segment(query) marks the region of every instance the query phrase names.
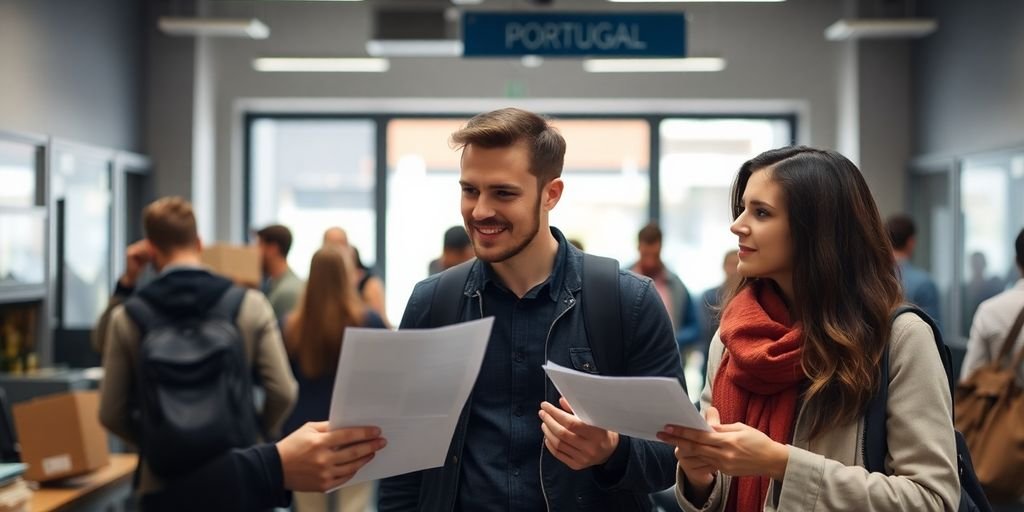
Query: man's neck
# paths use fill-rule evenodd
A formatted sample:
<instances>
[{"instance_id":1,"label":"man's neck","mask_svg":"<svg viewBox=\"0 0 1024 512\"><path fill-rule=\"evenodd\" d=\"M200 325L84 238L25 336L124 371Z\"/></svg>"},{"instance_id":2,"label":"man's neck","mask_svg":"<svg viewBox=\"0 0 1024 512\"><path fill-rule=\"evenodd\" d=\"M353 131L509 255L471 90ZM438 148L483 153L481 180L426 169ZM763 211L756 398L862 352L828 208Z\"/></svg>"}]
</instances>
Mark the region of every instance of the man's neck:
<instances>
[{"instance_id":1,"label":"man's neck","mask_svg":"<svg viewBox=\"0 0 1024 512\"><path fill-rule=\"evenodd\" d=\"M558 251L558 242L545 225L530 244L521 252L515 256L505 261L491 264L495 272L506 286L518 297L522 297L534 287L544 282L552 272Z\"/></svg>"},{"instance_id":2,"label":"man's neck","mask_svg":"<svg viewBox=\"0 0 1024 512\"><path fill-rule=\"evenodd\" d=\"M275 280L280 278L287 272L288 268L287 261L282 259L282 260L271 262L269 266L269 270L268 275L270 279Z\"/></svg>"},{"instance_id":3,"label":"man's neck","mask_svg":"<svg viewBox=\"0 0 1024 512\"><path fill-rule=\"evenodd\" d=\"M664 273L664 264L659 262L658 266L650 267L644 267L638 263L635 268L637 273L655 280L662 278Z\"/></svg>"},{"instance_id":4,"label":"man's neck","mask_svg":"<svg viewBox=\"0 0 1024 512\"><path fill-rule=\"evenodd\" d=\"M163 265L159 270L161 272L169 268L178 267L201 267L202 263L201 258L199 253L192 251L181 251L167 258Z\"/></svg>"},{"instance_id":5,"label":"man's neck","mask_svg":"<svg viewBox=\"0 0 1024 512\"><path fill-rule=\"evenodd\" d=\"M893 251L896 262L899 263L910 260L910 255L907 251L895 250Z\"/></svg>"}]
</instances>

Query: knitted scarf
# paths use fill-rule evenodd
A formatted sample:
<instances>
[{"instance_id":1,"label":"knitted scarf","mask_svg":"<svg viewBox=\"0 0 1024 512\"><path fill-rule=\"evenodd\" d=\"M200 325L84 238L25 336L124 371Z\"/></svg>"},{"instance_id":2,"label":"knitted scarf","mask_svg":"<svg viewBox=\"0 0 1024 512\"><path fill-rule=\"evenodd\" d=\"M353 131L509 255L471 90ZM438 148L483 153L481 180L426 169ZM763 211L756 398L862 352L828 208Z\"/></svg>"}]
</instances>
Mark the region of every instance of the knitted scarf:
<instances>
[{"instance_id":1,"label":"knitted scarf","mask_svg":"<svg viewBox=\"0 0 1024 512\"><path fill-rule=\"evenodd\" d=\"M722 424L741 422L763 432L776 442L785 443L791 442L799 391L805 378L801 365L802 333L799 325L793 325L786 305L774 287L762 282L756 282L741 291L724 309L720 327L720 337L726 350L714 380L712 401L720 412ZM771 479L765 476L733 477L726 512L762 510Z\"/></svg>"}]
</instances>

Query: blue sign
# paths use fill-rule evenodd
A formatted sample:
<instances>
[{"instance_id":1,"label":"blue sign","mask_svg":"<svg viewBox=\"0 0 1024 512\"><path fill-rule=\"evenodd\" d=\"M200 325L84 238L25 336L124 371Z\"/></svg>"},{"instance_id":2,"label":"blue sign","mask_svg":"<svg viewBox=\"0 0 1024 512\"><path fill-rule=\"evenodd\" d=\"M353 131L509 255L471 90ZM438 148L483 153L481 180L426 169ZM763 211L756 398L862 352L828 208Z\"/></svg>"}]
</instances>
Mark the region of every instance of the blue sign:
<instances>
[{"instance_id":1,"label":"blue sign","mask_svg":"<svg viewBox=\"0 0 1024 512\"><path fill-rule=\"evenodd\" d=\"M464 12L462 21L463 55L467 57L521 56L526 55L553 56L686 57L686 20L684 13L528 13Z\"/></svg>"}]
</instances>

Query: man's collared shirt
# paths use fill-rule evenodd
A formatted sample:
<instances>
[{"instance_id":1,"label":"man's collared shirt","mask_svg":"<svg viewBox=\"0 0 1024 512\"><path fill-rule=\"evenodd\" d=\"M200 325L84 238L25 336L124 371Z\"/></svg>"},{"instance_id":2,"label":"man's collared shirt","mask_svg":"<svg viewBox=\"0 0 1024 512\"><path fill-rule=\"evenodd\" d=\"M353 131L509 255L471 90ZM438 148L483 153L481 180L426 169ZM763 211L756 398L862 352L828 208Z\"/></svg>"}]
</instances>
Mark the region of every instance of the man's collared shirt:
<instances>
[{"instance_id":1,"label":"man's collared shirt","mask_svg":"<svg viewBox=\"0 0 1024 512\"><path fill-rule=\"evenodd\" d=\"M460 477L457 508L463 512L493 510L541 510L545 509L539 467L543 438L538 412L544 397L546 378L540 366L546 361L545 342L556 315L567 253L564 243L560 243L551 275L520 298L507 289L488 263L484 265L485 278L481 294L484 316L495 316L495 321L480 373L473 390Z\"/></svg>"}]
</instances>

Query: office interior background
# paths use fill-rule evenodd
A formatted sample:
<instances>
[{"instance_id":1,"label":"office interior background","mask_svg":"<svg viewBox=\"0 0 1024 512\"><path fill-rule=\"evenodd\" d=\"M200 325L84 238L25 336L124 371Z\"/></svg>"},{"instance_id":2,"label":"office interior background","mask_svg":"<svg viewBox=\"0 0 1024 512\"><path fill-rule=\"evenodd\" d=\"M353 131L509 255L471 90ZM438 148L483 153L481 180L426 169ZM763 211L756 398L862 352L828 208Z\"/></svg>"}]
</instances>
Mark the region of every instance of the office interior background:
<instances>
[{"instance_id":1,"label":"office interior background","mask_svg":"<svg viewBox=\"0 0 1024 512\"><path fill-rule=\"evenodd\" d=\"M551 221L591 251L631 263L636 256L636 231L652 218L661 222L665 235L663 258L696 296L721 282L721 256L736 245L730 232L729 189L740 163L763 150L795 143L838 149L861 167L883 214L910 212L919 228L915 263L931 272L940 289L947 342L963 348L979 286L1002 286L1014 277L1012 242L1024 219L1024 3L1016 0L789 0L778 2L619 3L601 0L379 0L349 1L215 0L0 0L0 311L33 352L32 366L95 366L87 337L124 266L124 248L141 237L140 210L155 197L180 194L194 202L203 240L247 243L253 229L276 221L290 226L296 237L289 263L302 277L326 227L343 226L363 258L386 281L389 316L397 323L413 285L426 275L428 262L440 253L443 230L459 223L458 155L446 137L474 113L517 105L552 116L568 141L564 196ZM720 71L589 73L582 58L429 56L426 42L407 56L389 56L379 72L260 71L258 59L281 57L369 58L367 42L380 39L459 39L459 12L685 12L687 55L723 59ZM169 18L259 20L270 32L264 39L161 30L159 20ZM933 21L928 33L857 32L826 37L826 29L841 21L868 23L883 19ZM11 371L31 363L7 358L3 370Z\"/></svg>"}]
</instances>

